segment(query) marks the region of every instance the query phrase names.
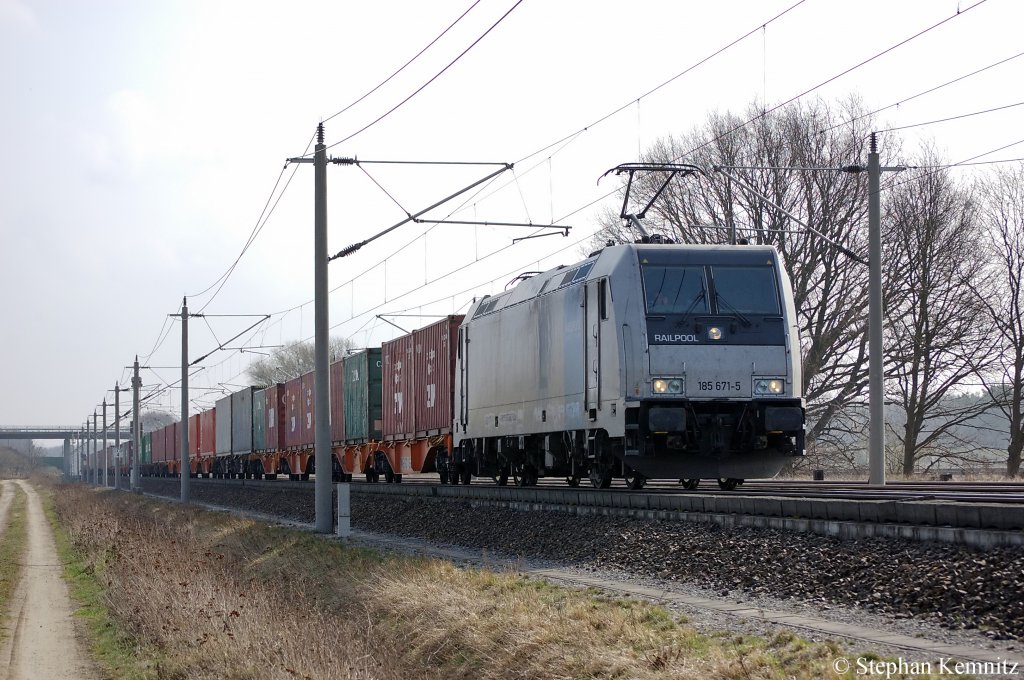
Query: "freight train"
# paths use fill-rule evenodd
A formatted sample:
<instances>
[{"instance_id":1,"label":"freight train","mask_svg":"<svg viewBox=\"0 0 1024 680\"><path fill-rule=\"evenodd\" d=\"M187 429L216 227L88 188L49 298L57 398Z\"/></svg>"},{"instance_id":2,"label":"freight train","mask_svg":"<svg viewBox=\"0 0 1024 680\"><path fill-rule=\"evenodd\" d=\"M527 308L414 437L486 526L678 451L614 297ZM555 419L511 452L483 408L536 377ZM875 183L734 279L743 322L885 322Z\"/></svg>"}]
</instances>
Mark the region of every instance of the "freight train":
<instances>
[{"instance_id":1,"label":"freight train","mask_svg":"<svg viewBox=\"0 0 1024 680\"><path fill-rule=\"evenodd\" d=\"M335 362L330 367L332 475L336 481L364 474L367 481L400 482L404 473L437 472L442 483L467 484L475 477L529 487L543 477L560 477L573 487L586 478L596 488L607 488L615 477L637 490L650 478L675 479L692 489L703 479L714 479L726 490L749 478L772 477L804 450L804 408L797 323L791 288L777 251L771 246L722 246L637 243L605 247L582 261L527 277L506 292L476 300L465 316L455 315ZM181 475L179 456L182 426L189 429L189 474L222 477L307 479L314 471L314 373L280 384L245 389L220 399L214 408L144 436L140 462L143 475Z\"/></svg>"}]
</instances>

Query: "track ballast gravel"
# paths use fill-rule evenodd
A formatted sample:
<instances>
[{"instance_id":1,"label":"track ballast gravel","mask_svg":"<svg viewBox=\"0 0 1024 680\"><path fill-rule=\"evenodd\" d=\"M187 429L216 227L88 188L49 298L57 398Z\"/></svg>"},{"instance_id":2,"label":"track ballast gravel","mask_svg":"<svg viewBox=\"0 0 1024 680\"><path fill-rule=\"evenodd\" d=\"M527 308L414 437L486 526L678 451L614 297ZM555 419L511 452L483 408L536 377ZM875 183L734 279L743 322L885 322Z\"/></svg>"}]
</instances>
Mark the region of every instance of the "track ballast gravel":
<instances>
[{"instance_id":1,"label":"track ballast gravel","mask_svg":"<svg viewBox=\"0 0 1024 680\"><path fill-rule=\"evenodd\" d=\"M723 528L716 525L615 517L588 516L546 511L523 512L465 502L352 494L352 527L363 530L489 550L526 559L555 561L583 569L623 571L641 577L689 583L724 595L739 594L796 600L811 604L852 606L887 615L931 621L953 629L977 629L993 640L1024 639L1024 550L1007 547L981 551L961 546L878 538L843 541L818 535L743 527ZM313 489L282 491L192 485L191 494L195 500L259 512L301 522L313 523ZM177 496L178 480L145 479L142 488L153 493Z\"/></svg>"}]
</instances>

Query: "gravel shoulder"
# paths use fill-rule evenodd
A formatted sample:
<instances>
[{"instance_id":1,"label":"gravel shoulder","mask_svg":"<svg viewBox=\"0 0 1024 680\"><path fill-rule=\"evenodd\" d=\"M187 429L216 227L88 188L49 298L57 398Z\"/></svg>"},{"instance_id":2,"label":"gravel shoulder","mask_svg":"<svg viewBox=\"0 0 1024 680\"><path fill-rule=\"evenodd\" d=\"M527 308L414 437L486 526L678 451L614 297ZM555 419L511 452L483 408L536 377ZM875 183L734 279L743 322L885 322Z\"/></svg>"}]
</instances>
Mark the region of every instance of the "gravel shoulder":
<instances>
[{"instance_id":1,"label":"gravel shoulder","mask_svg":"<svg viewBox=\"0 0 1024 680\"><path fill-rule=\"evenodd\" d=\"M0 676L8 680L35 680L41 678L52 680L97 680L101 676L81 641L71 599L63 575L63 566L58 559L52 530L44 513L39 495L29 483L18 480L18 484L27 496L28 546L25 554L21 580L12 599L8 622L8 635L0 648ZM14 494L13 482L5 482L9 487L5 496Z\"/></svg>"}]
</instances>

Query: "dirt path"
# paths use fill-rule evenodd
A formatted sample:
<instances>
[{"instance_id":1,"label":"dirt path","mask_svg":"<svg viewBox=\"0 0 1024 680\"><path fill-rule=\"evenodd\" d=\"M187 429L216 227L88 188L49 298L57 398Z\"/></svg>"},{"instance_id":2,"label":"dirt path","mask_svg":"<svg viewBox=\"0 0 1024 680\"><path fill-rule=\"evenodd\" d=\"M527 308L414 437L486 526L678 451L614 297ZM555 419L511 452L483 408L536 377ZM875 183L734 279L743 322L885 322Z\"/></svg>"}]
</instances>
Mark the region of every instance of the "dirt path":
<instances>
[{"instance_id":1,"label":"dirt path","mask_svg":"<svg viewBox=\"0 0 1024 680\"><path fill-rule=\"evenodd\" d=\"M51 680L91 680L101 677L76 634L76 624L73 615L74 608L62 575L62 566L57 557L54 539L37 493L27 482L17 481L27 496L27 513L28 541L21 580L12 599L7 626L7 637L0 645L0 678L7 680L34 680L44 678ZM5 496L14 494L13 482L6 482Z\"/></svg>"}]
</instances>

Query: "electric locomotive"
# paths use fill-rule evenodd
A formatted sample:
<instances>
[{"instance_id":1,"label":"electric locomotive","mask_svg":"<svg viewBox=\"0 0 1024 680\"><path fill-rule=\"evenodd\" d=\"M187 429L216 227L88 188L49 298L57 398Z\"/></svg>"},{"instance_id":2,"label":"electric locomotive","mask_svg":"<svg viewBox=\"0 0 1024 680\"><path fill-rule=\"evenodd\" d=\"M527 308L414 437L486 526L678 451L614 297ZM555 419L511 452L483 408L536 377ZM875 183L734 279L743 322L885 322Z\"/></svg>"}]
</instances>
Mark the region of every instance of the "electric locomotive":
<instances>
[{"instance_id":1,"label":"electric locomotive","mask_svg":"<svg viewBox=\"0 0 1024 680\"><path fill-rule=\"evenodd\" d=\"M677 478L692 489L703 478L716 479L729 490L747 478L773 477L804 449L804 409L797 324L791 286L776 250L770 246L637 243L607 247L577 264L537 274L502 294L484 297L472 304L459 330L454 382L453 465L464 472L529 486L543 476L564 476L573 487L586 477L597 488L607 488L614 477L623 477L630 488L641 488L649 478Z\"/></svg>"}]
</instances>

